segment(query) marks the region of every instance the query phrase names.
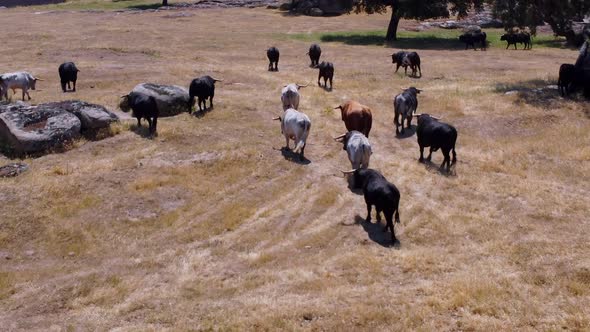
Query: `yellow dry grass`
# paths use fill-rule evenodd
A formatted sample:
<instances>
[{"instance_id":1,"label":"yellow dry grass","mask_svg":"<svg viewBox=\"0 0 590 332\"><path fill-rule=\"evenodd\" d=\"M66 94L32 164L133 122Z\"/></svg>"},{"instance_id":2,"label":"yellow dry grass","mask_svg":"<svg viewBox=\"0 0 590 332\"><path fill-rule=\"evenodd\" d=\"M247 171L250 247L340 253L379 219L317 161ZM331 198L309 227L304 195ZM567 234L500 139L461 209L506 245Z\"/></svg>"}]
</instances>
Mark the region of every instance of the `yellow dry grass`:
<instances>
[{"instance_id":1,"label":"yellow dry grass","mask_svg":"<svg viewBox=\"0 0 590 332\"><path fill-rule=\"evenodd\" d=\"M389 56L393 50L384 46L323 43L323 58L336 63L334 89L331 93L314 86L316 71L308 67L307 42L288 37L295 33L381 29L388 17L356 15L329 18L287 17L267 9L194 10L172 18L169 13L59 12L37 14L21 9L0 11L4 28L0 71L27 70L46 79L32 95L35 103L77 98L115 108L120 95L144 81L185 85L194 77L208 73L226 80L217 86L215 110L200 118L183 115L158 121L159 137L149 141L120 124L113 131L119 134L100 141L80 141L72 151L26 160L32 169L18 178L0 180L0 328L12 330L300 330L590 330L590 259L588 255L590 192L590 124L587 103L560 99L551 91L506 96L504 87L541 87L555 82L558 64L575 60L576 51L544 48L516 52L493 48L485 52L422 49L424 78L417 80L393 74ZM362 197L349 191L344 180L333 175L350 166L342 147L330 139L345 130L341 120L330 108L351 97L373 108L372 164L401 189L401 225L395 227L402 246L390 249L379 227L358 221L366 212ZM459 129L458 160L454 176L445 176L419 163L416 138L395 139L391 99L403 85L421 87L420 111L442 116ZM279 90L285 83L313 83L302 91L301 109L312 118L312 131L306 153L311 163L304 166L287 160L275 149L285 143L277 123L269 120L280 111ZM81 70L77 94L61 94L57 74L59 63L73 59ZM278 46L282 54L279 73L266 72L265 48ZM440 152L432 160L440 165Z\"/></svg>"}]
</instances>

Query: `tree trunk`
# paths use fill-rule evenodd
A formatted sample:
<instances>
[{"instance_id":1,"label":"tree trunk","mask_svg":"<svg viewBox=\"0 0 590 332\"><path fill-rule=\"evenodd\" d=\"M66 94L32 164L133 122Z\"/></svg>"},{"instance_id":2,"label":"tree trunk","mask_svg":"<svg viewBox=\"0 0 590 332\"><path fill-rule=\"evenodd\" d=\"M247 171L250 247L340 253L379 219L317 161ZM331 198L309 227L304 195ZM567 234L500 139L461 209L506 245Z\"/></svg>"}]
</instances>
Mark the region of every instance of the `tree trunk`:
<instances>
[{"instance_id":1,"label":"tree trunk","mask_svg":"<svg viewBox=\"0 0 590 332\"><path fill-rule=\"evenodd\" d=\"M163 0L162 6L168 6L168 0Z\"/></svg>"},{"instance_id":2,"label":"tree trunk","mask_svg":"<svg viewBox=\"0 0 590 332\"><path fill-rule=\"evenodd\" d=\"M392 8L392 12L385 40L389 41L393 41L397 40L397 31L400 18L397 14L397 10L396 8Z\"/></svg>"}]
</instances>

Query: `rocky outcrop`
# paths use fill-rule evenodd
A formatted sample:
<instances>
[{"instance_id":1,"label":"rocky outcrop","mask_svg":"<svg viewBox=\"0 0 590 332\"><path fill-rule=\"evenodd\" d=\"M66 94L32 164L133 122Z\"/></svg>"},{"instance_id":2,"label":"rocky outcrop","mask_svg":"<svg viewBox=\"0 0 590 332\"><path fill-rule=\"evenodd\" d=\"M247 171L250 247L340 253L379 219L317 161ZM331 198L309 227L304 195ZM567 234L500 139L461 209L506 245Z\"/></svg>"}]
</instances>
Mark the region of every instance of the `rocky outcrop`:
<instances>
[{"instance_id":1,"label":"rocky outcrop","mask_svg":"<svg viewBox=\"0 0 590 332\"><path fill-rule=\"evenodd\" d=\"M189 94L188 89L174 85L164 85L152 83L142 83L135 86L131 92L132 92L149 96L153 96L156 100L159 112L159 117L168 117L177 115L183 112L188 112ZM125 100L123 99L120 105L121 109L127 108L127 106L123 104Z\"/></svg>"},{"instance_id":2,"label":"rocky outcrop","mask_svg":"<svg viewBox=\"0 0 590 332\"><path fill-rule=\"evenodd\" d=\"M10 177L14 177L19 175L29 169L29 166L23 163L14 163L6 165L0 167L0 178Z\"/></svg>"},{"instance_id":3,"label":"rocky outcrop","mask_svg":"<svg viewBox=\"0 0 590 332\"><path fill-rule=\"evenodd\" d=\"M32 106L22 102L0 105L0 149L9 154L18 156L42 153L62 148L67 143L87 133L93 135L97 130L109 127L110 123L119 120L116 116L101 106L78 101L66 101L60 102L43 104Z\"/></svg>"}]
</instances>

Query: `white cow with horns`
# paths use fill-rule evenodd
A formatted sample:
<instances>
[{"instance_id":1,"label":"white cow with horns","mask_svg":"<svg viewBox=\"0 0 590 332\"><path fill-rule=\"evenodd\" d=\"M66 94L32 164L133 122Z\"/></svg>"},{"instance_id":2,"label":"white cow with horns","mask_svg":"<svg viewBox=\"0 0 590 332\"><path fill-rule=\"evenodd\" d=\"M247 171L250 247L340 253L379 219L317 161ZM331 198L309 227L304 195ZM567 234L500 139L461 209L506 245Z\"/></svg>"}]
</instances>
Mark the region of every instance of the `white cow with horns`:
<instances>
[{"instance_id":1,"label":"white cow with horns","mask_svg":"<svg viewBox=\"0 0 590 332\"><path fill-rule=\"evenodd\" d=\"M307 115L292 108L289 108L284 111L283 115L272 119L281 121L281 131L286 140L286 149L289 149L289 139L294 140L296 146L292 152L300 154L300 159L304 160L304 152L306 141L310 131L311 121Z\"/></svg>"},{"instance_id":2,"label":"white cow with horns","mask_svg":"<svg viewBox=\"0 0 590 332\"><path fill-rule=\"evenodd\" d=\"M8 89L12 90L14 95L16 93L16 89L22 89L22 100L25 101L25 93L28 97L28 100L32 100L28 92L29 89L36 90L36 81L43 81L39 78L34 76L27 72L19 72L7 73L0 75L0 101L2 95L8 101Z\"/></svg>"},{"instance_id":3,"label":"white cow with horns","mask_svg":"<svg viewBox=\"0 0 590 332\"><path fill-rule=\"evenodd\" d=\"M343 144L343 149L347 151L348 157L351 163L352 169L357 169L361 168L365 169L369 167L370 157L372 153L372 149L370 143L368 139L365 135L358 131L353 130L347 133L337 137L333 139Z\"/></svg>"},{"instance_id":4,"label":"white cow with horns","mask_svg":"<svg viewBox=\"0 0 590 332\"><path fill-rule=\"evenodd\" d=\"M294 83L286 85L282 90L281 99L283 107L283 111L289 109L289 108L298 109L299 103L300 98L299 89L308 86L306 85L301 85Z\"/></svg>"}]
</instances>

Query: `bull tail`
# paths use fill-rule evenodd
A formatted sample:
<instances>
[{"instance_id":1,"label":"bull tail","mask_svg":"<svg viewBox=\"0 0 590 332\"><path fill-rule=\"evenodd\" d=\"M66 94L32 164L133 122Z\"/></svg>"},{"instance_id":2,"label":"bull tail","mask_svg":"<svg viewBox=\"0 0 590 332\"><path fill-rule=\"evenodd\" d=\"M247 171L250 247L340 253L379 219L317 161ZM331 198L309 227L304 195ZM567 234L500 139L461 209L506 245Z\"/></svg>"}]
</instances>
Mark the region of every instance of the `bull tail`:
<instances>
[{"instance_id":1,"label":"bull tail","mask_svg":"<svg viewBox=\"0 0 590 332\"><path fill-rule=\"evenodd\" d=\"M303 129L304 131L297 144L293 151L295 153L300 153L305 146L306 141L309 133L310 127L310 123L308 122L306 122Z\"/></svg>"}]
</instances>

